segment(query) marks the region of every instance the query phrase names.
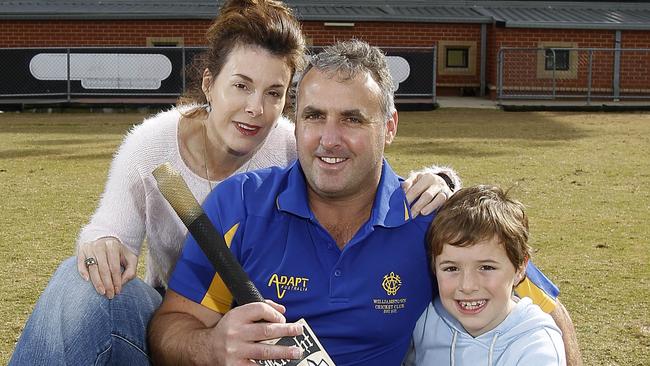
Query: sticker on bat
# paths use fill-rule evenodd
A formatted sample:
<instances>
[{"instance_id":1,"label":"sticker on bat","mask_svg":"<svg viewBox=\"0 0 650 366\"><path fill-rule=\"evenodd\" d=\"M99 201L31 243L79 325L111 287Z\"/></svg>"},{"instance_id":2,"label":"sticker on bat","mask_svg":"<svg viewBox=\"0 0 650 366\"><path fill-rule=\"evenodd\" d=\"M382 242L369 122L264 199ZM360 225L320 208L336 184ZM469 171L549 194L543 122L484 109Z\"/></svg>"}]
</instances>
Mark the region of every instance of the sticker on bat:
<instances>
[{"instance_id":1,"label":"sticker on bat","mask_svg":"<svg viewBox=\"0 0 650 366\"><path fill-rule=\"evenodd\" d=\"M264 366L335 366L335 364L328 355L323 347L314 335L314 333L304 319L300 319L297 323L302 325L304 330L302 335L294 337L286 337L262 342L262 343L273 344L288 346L299 346L303 351L303 358L296 360L253 360L256 364Z\"/></svg>"}]
</instances>

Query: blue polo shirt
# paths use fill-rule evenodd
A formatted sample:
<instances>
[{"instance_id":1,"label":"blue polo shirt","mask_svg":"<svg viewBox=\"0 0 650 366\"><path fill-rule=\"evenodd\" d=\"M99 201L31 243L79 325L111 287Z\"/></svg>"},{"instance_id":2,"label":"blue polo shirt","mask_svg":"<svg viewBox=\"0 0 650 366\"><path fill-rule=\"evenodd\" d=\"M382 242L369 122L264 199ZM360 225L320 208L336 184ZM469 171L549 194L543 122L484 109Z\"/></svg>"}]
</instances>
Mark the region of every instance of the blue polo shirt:
<instances>
[{"instance_id":1,"label":"blue polo shirt","mask_svg":"<svg viewBox=\"0 0 650 366\"><path fill-rule=\"evenodd\" d=\"M432 297L432 284L428 268L424 238L432 216L420 216L413 220L398 177L384 160L379 185L370 217L341 251L328 232L321 226L308 205L305 177L298 161L286 169L272 168L238 175L223 182L207 197L203 205L205 212L222 234L236 257L264 297L287 306L286 318L291 322L304 317L337 365L399 365L409 345L412 329ZM230 309L232 297L190 234L168 285L175 292L222 314Z\"/></svg>"}]
</instances>

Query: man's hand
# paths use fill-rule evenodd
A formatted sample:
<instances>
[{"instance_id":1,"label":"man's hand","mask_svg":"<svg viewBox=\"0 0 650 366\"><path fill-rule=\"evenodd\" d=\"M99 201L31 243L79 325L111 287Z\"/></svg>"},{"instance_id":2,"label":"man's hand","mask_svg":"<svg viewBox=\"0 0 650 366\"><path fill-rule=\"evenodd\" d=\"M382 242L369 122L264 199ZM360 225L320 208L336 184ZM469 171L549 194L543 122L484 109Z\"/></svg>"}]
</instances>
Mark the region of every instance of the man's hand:
<instances>
[{"instance_id":1,"label":"man's hand","mask_svg":"<svg viewBox=\"0 0 650 366\"><path fill-rule=\"evenodd\" d=\"M216 354L223 356L219 360L219 364L228 365L248 364L248 360L291 359L300 359L303 351L298 347L291 347L271 345L258 342L288 336L297 336L303 333L302 326L294 323L287 323L283 315L286 308L267 299L267 303L252 303L238 307L226 313L212 330L212 337L215 341Z\"/></svg>"},{"instance_id":2,"label":"man's hand","mask_svg":"<svg viewBox=\"0 0 650 366\"><path fill-rule=\"evenodd\" d=\"M187 364L212 365L255 365L251 360L284 359L300 359L303 351L298 347L291 347L259 343L259 341L289 336L297 336L303 333L302 326L294 323L287 323L283 314L286 310L283 306L268 300L264 303L252 303L240 306L229 311L225 315L215 312L172 291L168 290L161 306L150 322L148 336L151 354L155 364L166 365Z\"/></svg>"},{"instance_id":3,"label":"man's hand","mask_svg":"<svg viewBox=\"0 0 650 366\"><path fill-rule=\"evenodd\" d=\"M419 214L428 215L441 206L452 194L452 192L442 177L429 171L425 170L411 173L408 178L401 184L406 194L407 200L411 206L411 211L413 218L417 217Z\"/></svg>"}]
</instances>

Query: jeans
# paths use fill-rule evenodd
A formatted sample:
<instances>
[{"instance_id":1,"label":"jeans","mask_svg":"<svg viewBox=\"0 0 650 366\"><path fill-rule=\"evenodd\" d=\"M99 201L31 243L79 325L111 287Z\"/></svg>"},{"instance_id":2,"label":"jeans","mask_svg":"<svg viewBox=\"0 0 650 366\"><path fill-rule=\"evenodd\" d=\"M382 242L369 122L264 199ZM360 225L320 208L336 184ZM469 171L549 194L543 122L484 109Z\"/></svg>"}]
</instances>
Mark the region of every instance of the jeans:
<instances>
[{"instance_id":1,"label":"jeans","mask_svg":"<svg viewBox=\"0 0 650 366\"><path fill-rule=\"evenodd\" d=\"M123 286L121 293L110 300L96 292L91 282L84 281L77 271L76 256L64 261L59 267L41 296L27 322L9 363L10 366L19 365L149 365L146 336L148 322L162 301L160 294L153 288L137 278Z\"/></svg>"}]
</instances>

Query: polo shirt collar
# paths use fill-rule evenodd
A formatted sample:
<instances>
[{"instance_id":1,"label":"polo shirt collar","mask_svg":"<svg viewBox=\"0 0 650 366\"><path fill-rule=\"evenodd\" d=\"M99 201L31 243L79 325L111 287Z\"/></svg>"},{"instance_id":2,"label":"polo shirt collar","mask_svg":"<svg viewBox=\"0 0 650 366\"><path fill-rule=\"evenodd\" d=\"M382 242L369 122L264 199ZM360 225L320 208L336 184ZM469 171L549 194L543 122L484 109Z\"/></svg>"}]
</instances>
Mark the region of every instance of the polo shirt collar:
<instances>
[{"instance_id":1,"label":"polo shirt collar","mask_svg":"<svg viewBox=\"0 0 650 366\"><path fill-rule=\"evenodd\" d=\"M411 217L409 206L404 191L401 186L401 178L393 171L388 162L384 158L382 168L382 173L375 199L370 219L370 223L374 226L393 227L398 227L409 221Z\"/></svg>"},{"instance_id":2,"label":"polo shirt collar","mask_svg":"<svg viewBox=\"0 0 650 366\"><path fill-rule=\"evenodd\" d=\"M312 218L312 214L308 204L308 199L306 181L303 171L298 160L296 159L293 164L289 166L288 171L286 187L281 190L276 200L276 203L279 210L287 212L308 219Z\"/></svg>"},{"instance_id":3,"label":"polo shirt collar","mask_svg":"<svg viewBox=\"0 0 650 366\"><path fill-rule=\"evenodd\" d=\"M401 180L395 173L384 158L382 165L382 171L378 189L375 198L369 222L372 226L395 227L400 226L407 222L411 219L411 215L404 191L401 186ZM307 219L315 220L314 216L309 207L306 182L303 171L297 159L288 169L287 185L279 194L276 201L278 209Z\"/></svg>"}]
</instances>

